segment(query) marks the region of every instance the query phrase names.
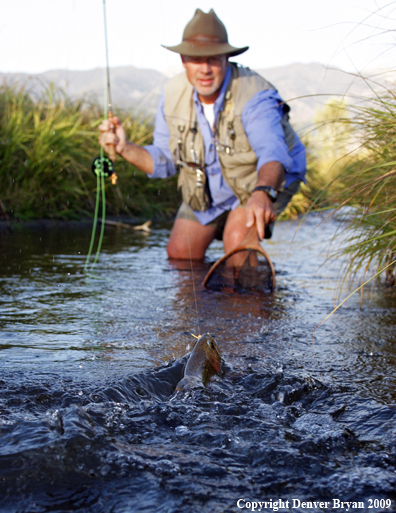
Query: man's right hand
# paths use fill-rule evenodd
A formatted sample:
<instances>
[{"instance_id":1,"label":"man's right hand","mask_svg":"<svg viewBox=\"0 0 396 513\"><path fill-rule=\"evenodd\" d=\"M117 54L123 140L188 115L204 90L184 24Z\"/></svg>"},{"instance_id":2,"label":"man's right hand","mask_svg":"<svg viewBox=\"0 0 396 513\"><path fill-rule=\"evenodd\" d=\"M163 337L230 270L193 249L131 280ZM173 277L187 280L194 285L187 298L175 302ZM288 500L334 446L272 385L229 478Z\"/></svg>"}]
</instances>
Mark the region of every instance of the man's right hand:
<instances>
[{"instance_id":1,"label":"man's right hand","mask_svg":"<svg viewBox=\"0 0 396 513\"><path fill-rule=\"evenodd\" d=\"M149 152L144 148L127 140L125 129L117 117L113 116L110 120L103 120L99 126L100 135L99 136L99 143L108 154L112 144L114 147L116 152L128 162L134 165L149 175L153 173L154 165L153 161Z\"/></svg>"},{"instance_id":2,"label":"man's right hand","mask_svg":"<svg viewBox=\"0 0 396 513\"><path fill-rule=\"evenodd\" d=\"M118 118L114 116L111 120L103 120L99 126L99 143L104 149L108 153L111 146L114 146L117 154L122 155L128 143L125 130L123 126Z\"/></svg>"}]
</instances>

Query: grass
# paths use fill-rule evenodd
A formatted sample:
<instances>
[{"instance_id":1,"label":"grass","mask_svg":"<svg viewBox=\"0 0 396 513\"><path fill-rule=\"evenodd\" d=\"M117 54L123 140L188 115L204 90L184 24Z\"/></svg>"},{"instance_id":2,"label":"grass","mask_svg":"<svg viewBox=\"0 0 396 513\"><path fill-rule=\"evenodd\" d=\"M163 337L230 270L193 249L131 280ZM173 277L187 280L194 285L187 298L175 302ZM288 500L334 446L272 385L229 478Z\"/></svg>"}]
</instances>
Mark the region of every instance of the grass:
<instances>
[{"instance_id":1,"label":"grass","mask_svg":"<svg viewBox=\"0 0 396 513\"><path fill-rule=\"evenodd\" d=\"M27 220L37 218L51 218L74 219L93 215L95 198L96 179L91 171L91 162L99 153L97 127L104 114L97 105L81 100L73 101L51 85L36 100L27 90L4 86L0 90L0 174L2 186L0 194L0 215L8 219ZM166 180L148 180L145 174L120 159L115 165L119 179L117 186L106 184L108 214L121 215L121 214L145 217L172 216L176 211L180 201L176 188L176 177ZM152 126L148 120L135 118L118 111L130 139L140 144L149 144L152 139Z\"/></svg>"},{"instance_id":2,"label":"grass","mask_svg":"<svg viewBox=\"0 0 396 513\"><path fill-rule=\"evenodd\" d=\"M334 100L327 105L328 109L319 115L314 136L308 139L308 163L307 182L289 205L287 215L293 215L314 210L331 209L328 219L341 211L343 221L340 227L339 248L333 252L333 256L343 256L345 262L340 290L347 281L351 283L358 274L362 275L362 282L375 275L387 266L384 274L386 283L392 287L396 285L395 265L390 265L396 258L396 95L389 90L383 95L366 101L364 106L357 107L350 109Z\"/></svg>"},{"instance_id":3,"label":"grass","mask_svg":"<svg viewBox=\"0 0 396 513\"><path fill-rule=\"evenodd\" d=\"M345 168L338 179L343 185L342 189L332 197L332 202L340 207L347 205L351 208L348 215L348 233L341 252L347 257L347 272L353 276L361 269L366 273L372 267L376 272L390 264L396 257L396 118L395 114L396 104L396 96L390 92L383 96L372 99L369 106L356 109L353 125L360 151L363 157ZM395 268L392 264L385 272L386 281L390 286L395 286Z\"/></svg>"}]
</instances>

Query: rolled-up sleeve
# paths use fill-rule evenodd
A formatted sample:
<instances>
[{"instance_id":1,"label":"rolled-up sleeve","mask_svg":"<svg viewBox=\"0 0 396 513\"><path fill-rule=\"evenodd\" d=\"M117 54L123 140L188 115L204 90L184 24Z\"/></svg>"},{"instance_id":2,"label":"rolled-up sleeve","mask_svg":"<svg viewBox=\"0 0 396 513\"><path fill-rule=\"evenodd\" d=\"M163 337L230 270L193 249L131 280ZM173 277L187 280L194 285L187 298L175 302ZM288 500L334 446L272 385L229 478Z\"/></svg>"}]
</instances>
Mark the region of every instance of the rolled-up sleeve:
<instances>
[{"instance_id":1,"label":"rolled-up sleeve","mask_svg":"<svg viewBox=\"0 0 396 513\"><path fill-rule=\"evenodd\" d=\"M170 135L167 123L166 122L164 112L164 93L162 93L156 116L153 138L154 140L152 145L145 146L145 148L149 153L152 158L154 166L152 174L147 176L150 178L166 178L175 174L176 170L169 147L169 141Z\"/></svg>"},{"instance_id":2,"label":"rolled-up sleeve","mask_svg":"<svg viewBox=\"0 0 396 513\"><path fill-rule=\"evenodd\" d=\"M257 171L265 164L272 161L280 162L284 166L286 173L291 172L293 165L293 159L289 152L281 122L283 114L283 101L275 89L269 89L258 93L246 104L242 112L242 123L250 144L258 159Z\"/></svg>"}]
</instances>

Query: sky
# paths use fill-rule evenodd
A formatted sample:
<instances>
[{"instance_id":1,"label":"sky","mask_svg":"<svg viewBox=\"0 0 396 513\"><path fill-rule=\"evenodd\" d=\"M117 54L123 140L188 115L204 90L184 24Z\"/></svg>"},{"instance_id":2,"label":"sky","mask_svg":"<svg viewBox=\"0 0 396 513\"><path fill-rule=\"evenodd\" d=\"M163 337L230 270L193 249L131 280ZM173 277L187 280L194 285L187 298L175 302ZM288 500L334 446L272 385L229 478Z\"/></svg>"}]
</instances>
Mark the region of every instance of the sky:
<instances>
[{"instance_id":1,"label":"sky","mask_svg":"<svg viewBox=\"0 0 396 513\"><path fill-rule=\"evenodd\" d=\"M155 69L168 74L180 65L180 56L162 48L160 44L175 45L181 42L183 29L198 7L207 12L211 7L226 25L230 44L237 46L250 46L249 51L237 58L238 62L255 69L283 66L293 63L308 63L315 62L349 71L379 69L393 69L396 61L396 34L395 29L396 1L376 0L243 0L202 0L198 2L187 0L106 0L109 58L111 67L132 65L141 68ZM0 0L1 13L0 24L0 72L19 72L36 73L56 69L82 70L104 67L106 63L103 12L103 0Z\"/></svg>"}]
</instances>

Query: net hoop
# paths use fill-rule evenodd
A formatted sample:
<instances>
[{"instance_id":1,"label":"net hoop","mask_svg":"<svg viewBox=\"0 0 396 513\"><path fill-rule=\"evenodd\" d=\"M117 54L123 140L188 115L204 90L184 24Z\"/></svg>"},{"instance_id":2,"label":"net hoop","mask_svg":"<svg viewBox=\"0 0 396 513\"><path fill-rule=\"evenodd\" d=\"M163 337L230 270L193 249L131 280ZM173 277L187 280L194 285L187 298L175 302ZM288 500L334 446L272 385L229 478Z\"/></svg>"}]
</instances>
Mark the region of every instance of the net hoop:
<instances>
[{"instance_id":1,"label":"net hoop","mask_svg":"<svg viewBox=\"0 0 396 513\"><path fill-rule=\"evenodd\" d=\"M212 275L217 268L227 259L236 253L242 251L250 250L254 250L260 252L267 260L271 270L272 278L272 290L274 290L276 285L275 276L275 270L272 262L268 255L265 251L260 245L257 240L257 243L249 244L242 244L237 247L229 252L214 263L209 270L204 279L203 284L206 287L209 280Z\"/></svg>"}]
</instances>

